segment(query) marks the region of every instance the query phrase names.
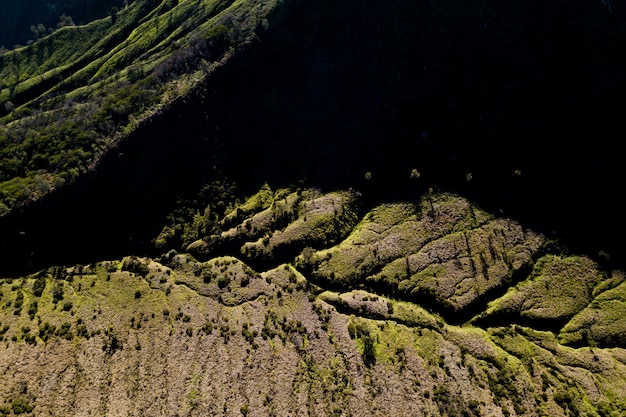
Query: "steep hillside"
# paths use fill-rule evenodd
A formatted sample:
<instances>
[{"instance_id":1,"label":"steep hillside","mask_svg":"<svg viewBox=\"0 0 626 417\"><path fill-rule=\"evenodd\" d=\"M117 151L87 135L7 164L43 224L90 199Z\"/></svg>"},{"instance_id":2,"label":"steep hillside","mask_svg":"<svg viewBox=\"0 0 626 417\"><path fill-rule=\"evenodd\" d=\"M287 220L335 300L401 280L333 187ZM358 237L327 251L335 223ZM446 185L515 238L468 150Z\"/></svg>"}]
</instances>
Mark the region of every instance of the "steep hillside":
<instances>
[{"instance_id":1,"label":"steep hillside","mask_svg":"<svg viewBox=\"0 0 626 417\"><path fill-rule=\"evenodd\" d=\"M174 415L275 416L620 416L626 414L626 242L626 226L618 200L624 178L618 145L624 133L626 9L609 1L496 3L492 1L232 0L137 0L86 25L70 25L0 56L0 373L0 415L170 416Z\"/></svg>"},{"instance_id":2,"label":"steep hillside","mask_svg":"<svg viewBox=\"0 0 626 417\"><path fill-rule=\"evenodd\" d=\"M418 203L383 204L363 214L359 196L349 192L322 193L314 189L275 190L266 187L219 219L221 232L191 243L188 253L171 251L159 258L127 257L68 267L51 267L21 279L5 280L0 285L0 368L2 375L0 414L9 415L168 416L172 415L277 416L366 416L399 415L460 416L619 416L626 412L626 342L623 338L626 322L623 271L604 271L588 258L560 253L546 238L506 218L495 217L455 195L427 194Z\"/></svg>"},{"instance_id":3,"label":"steep hillside","mask_svg":"<svg viewBox=\"0 0 626 417\"><path fill-rule=\"evenodd\" d=\"M56 256L82 255L84 239L97 233L102 250L120 257L130 250L149 255L156 226L181 198L187 198L215 179L237 182L239 198L267 181L282 187L303 182L323 189L356 188L375 202L402 198L431 189L457 192L544 233L564 239L573 251L622 263L626 227L619 205L611 203L623 178L617 145L623 135L624 51L624 11L621 6L593 1L567 5L556 2L513 4L396 1L393 5L305 0L274 2L135 1L119 13L114 25L109 17L82 27L68 27L28 47L4 54L1 64L3 88L0 95L5 112L0 129L0 210L5 211L1 246L7 250L24 246L7 258L19 265L43 266ZM65 195L35 201L72 183Z\"/></svg>"},{"instance_id":4,"label":"steep hillside","mask_svg":"<svg viewBox=\"0 0 626 417\"><path fill-rule=\"evenodd\" d=\"M71 182L97 164L99 158L174 100L180 99L216 66L233 54L233 50L254 39L254 32L269 16L276 2L163 1L144 0L134 2L116 14L83 26L67 26L27 47L15 49L0 57L0 115L4 115L0 132L2 148L0 155L0 212L4 213L47 194L67 182Z\"/></svg>"}]
</instances>

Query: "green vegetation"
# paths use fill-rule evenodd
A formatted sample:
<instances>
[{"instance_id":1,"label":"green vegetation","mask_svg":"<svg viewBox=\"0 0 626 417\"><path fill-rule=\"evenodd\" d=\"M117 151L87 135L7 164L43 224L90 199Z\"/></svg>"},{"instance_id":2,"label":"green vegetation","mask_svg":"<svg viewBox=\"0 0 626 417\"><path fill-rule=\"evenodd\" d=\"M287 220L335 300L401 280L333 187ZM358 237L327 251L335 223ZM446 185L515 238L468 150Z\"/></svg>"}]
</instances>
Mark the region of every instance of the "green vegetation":
<instances>
[{"instance_id":1,"label":"green vegetation","mask_svg":"<svg viewBox=\"0 0 626 417\"><path fill-rule=\"evenodd\" d=\"M30 413L34 408L28 401L22 398L18 398L14 400L13 400L11 404L11 409L15 415L18 415L26 413Z\"/></svg>"},{"instance_id":2,"label":"green vegetation","mask_svg":"<svg viewBox=\"0 0 626 417\"><path fill-rule=\"evenodd\" d=\"M56 1L34 0L27 3L18 3L7 6L0 20L0 45L9 48L15 45L24 45L29 44L35 40L43 38L65 26L72 26L76 23L91 21L105 16L108 9L115 4L122 4L122 0L70 0Z\"/></svg>"},{"instance_id":3,"label":"green vegetation","mask_svg":"<svg viewBox=\"0 0 626 417\"><path fill-rule=\"evenodd\" d=\"M527 55L525 36L541 39L541 52L558 52L564 38L546 39L514 23L518 8L480 7L475 27L456 26L468 9L452 3L406 1L399 4L265 0L137 0L107 5L98 20L76 26L72 17L61 13L53 30L34 22L32 43L0 52L0 214L25 213L34 201L72 183L110 158L126 162L119 147L144 141L138 148L158 153L152 133L181 108L201 107L203 131L187 141L172 134L171 142L189 149L179 155L190 155L203 140L214 153L187 177L189 184L164 181L170 212L160 230L149 225L158 253L120 254L120 259L45 268L27 276L0 279L0 415L308 415L557 416L614 416L626 412L626 274L609 269L611 256L603 252L603 267L585 255L572 255L540 233L489 212L457 194L426 191L433 172L445 172L446 182L480 196L474 185L489 171L480 169L481 162L508 169L510 160L528 165L525 154L501 157L500 142L481 159L460 161L456 155L473 148L473 138L491 130L482 120L498 119L502 125L539 125L521 108L559 109L555 100L546 100L543 108L521 96L510 105L484 88L473 73L484 73L488 84L502 87L489 69L472 66L485 56L507 70L521 63L500 58ZM341 165L295 186L266 184L242 202L236 182L220 172L232 161L244 186L263 181L270 169L254 170L270 156L300 174L299 163ZM383 172L397 160L385 161L373 137L383 132L395 155L424 149L404 141L423 142L433 155L452 142L452 150L433 160L429 154ZM450 45L434 42L437 53L430 55L420 27L431 25L438 39L480 32L480 38L456 58ZM578 40L568 36L568 52L546 62L548 73L556 73L575 60L592 78L592 66L574 59ZM446 73L456 65L465 72L442 90L430 85L429 73ZM577 74L559 81L556 91L595 101L570 86ZM354 182L349 190L302 188L310 180L313 184ZM559 25L571 29L572 11L555 7ZM380 61L365 76L352 79L352 72L367 61ZM92 259L89 240L101 237L84 231L85 251L75 258ZM457 96L487 103L486 107L460 107ZM326 149L322 159L299 160L317 147ZM244 129L234 129L262 107L257 120ZM282 135L304 150L293 158ZM493 181L500 186L523 180L517 166L511 180ZM239 70L252 62L270 75ZM232 87L252 94L225 100ZM533 182L505 191L514 206L517 192ZM300 16L294 23L277 21L288 11ZM24 248L36 265L38 246ZM506 113L486 112L495 103L503 104ZM308 106L299 108L292 91L302 95ZM377 85L372 93L361 87L363 80ZM508 16L496 27L489 15ZM462 127L444 130L448 120L455 120ZM16 232L30 244L32 231ZM189 188L211 181L192 196ZM507 97L520 92L505 83ZM562 121L570 114L554 112L554 119ZM614 17L613 5L602 3L607 13ZM336 92L336 99L325 101L326 91ZM174 168L158 164L166 176ZM409 112L412 127L401 124ZM405 183L392 183L400 171ZM517 131L512 143L528 135ZM354 108L348 94L361 100ZM431 99L443 93L445 104ZM381 118L363 124L375 112ZM501 141L504 127L494 132ZM154 170L142 174L150 181Z\"/></svg>"},{"instance_id":4,"label":"green vegetation","mask_svg":"<svg viewBox=\"0 0 626 417\"><path fill-rule=\"evenodd\" d=\"M223 256L200 261L185 253L167 253L160 260L130 256L120 260L63 268L51 268L18 280L5 280L1 282L0 329L5 354L14 355L12 348L45 345L47 349L78 349L106 363L159 363L161 355L167 356L167 368L221 367L222 373L184 380L186 406L221 410L233 401L208 405L204 389L223 390L232 385L247 389L247 397L235 403L239 414L251 414L259 409L279 412L280 407L303 392L316 400L300 405L310 411L321 407L339 416L339 409L356 411L349 399L357 389L365 394L360 406L369 409L372 399L391 402L400 415L430 408L446 415L482 415L491 412L497 415L617 415L626 408L622 395L626 374L622 348L605 349L594 345L609 341L598 337L601 326L622 321L611 301L618 298L623 285L620 273L604 276L588 258L544 255L516 287L516 293L535 294L539 291L524 292L527 286L573 280L589 283L585 292L588 306L576 313L560 334L514 325L486 325L486 319L470 325L470 316L462 326L452 326L436 312L438 299L434 297L427 310L412 300L393 299L377 290L323 291L325 281L315 278L317 250L311 248L293 260L301 266L307 256L313 267L298 269L287 263L259 273L235 256ZM363 217L355 230L372 230L378 230L366 244L385 239L388 230L396 230L399 242L412 230L403 223L420 219L408 205L383 229L376 221L391 219L378 210ZM57 405L44 391L34 396L10 388L0 388L0 396L12 399L4 405L9 415ZM568 347L581 332L574 323L583 323L585 309L594 307L596 322L585 328L595 337L577 340L577 348ZM481 234L480 243L500 235L491 218L467 233ZM459 234L458 227L440 227L448 232L422 246L426 248L440 240L442 249ZM229 375L228 365L242 363L253 378ZM137 376L115 376L117 384L124 384L140 375L131 366L125 371ZM241 216L234 224L243 223L266 206ZM29 315L14 314L17 305L29 305ZM335 248L361 236L352 231ZM402 401L391 391L383 387L402 387ZM327 201L319 194L301 194L316 196L303 202ZM447 211L443 205L433 204L441 217ZM272 372L281 372L281 381L271 379ZM152 395L133 384L140 395ZM593 390L589 390L589 378L594 378ZM494 305L503 306L506 295ZM108 390L105 377L100 389ZM462 205L449 195L446 200Z\"/></svg>"},{"instance_id":5,"label":"green vegetation","mask_svg":"<svg viewBox=\"0 0 626 417\"><path fill-rule=\"evenodd\" d=\"M0 215L27 201L39 198L54 189L74 180L92 167L102 155L131 133L142 123L196 84L228 55L228 51L250 41L260 22L276 5L274 1L261 4L253 1L221 2L216 0L188 1L173 3L154 0L134 1L122 9L113 6L109 17L81 26L66 26L28 46L9 51L0 56L0 196ZM229 28L222 24L230 21Z\"/></svg>"},{"instance_id":6,"label":"green vegetation","mask_svg":"<svg viewBox=\"0 0 626 417\"><path fill-rule=\"evenodd\" d=\"M616 287L600 293L583 309L578 312L562 329L559 336L562 343L577 346L582 345L611 347L616 346L624 346L625 342L626 328L623 319L626 309L626 283L622 283Z\"/></svg>"},{"instance_id":7,"label":"green vegetation","mask_svg":"<svg viewBox=\"0 0 626 417\"><path fill-rule=\"evenodd\" d=\"M586 307L593 299L594 288L606 279L595 263L587 258L570 256L564 258L553 255L548 255L538 259L532 272L527 279L510 290L501 298L493 302L489 309L485 312L485 316L502 314L506 314L530 320L539 324L544 321L548 327L555 323L564 323Z\"/></svg>"}]
</instances>

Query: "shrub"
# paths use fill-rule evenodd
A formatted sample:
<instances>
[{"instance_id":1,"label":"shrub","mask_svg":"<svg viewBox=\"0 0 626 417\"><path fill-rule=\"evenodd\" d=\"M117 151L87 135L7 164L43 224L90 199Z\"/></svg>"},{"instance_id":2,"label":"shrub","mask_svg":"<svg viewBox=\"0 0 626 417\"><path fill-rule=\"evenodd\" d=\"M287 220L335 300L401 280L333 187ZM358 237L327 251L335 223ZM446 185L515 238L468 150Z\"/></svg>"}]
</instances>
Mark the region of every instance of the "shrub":
<instances>
[{"instance_id":1,"label":"shrub","mask_svg":"<svg viewBox=\"0 0 626 417\"><path fill-rule=\"evenodd\" d=\"M57 283L54 288L52 292L53 298L53 303L56 304L63 299L64 294L63 290L63 286L61 283Z\"/></svg>"},{"instance_id":2,"label":"shrub","mask_svg":"<svg viewBox=\"0 0 626 417\"><path fill-rule=\"evenodd\" d=\"M369 333L362 336L363 346L363 351L362 355L364 363L367 367L370 367L376 364L376 357L375 350L374 341Z\"/></svg>"},{"instance_id":3,"label":"shrub","mask_svg":"<svg viewBox=\"0 0 626 417\"><path fill-rule=\"evenodd\" d=\"M17 295L16 296L15 305L14 303L15 308L21 308L23 303L24 297L24 295L22 291L18 291Z\"/></svg>"},{"instance_id":4,"label":"shrub","mask_svg":"<svg viewBox=\"0 0 626 417\"><path fill-rule=\"evenodd\" d=\"M30 405L27 400L26 400L22 398L18 398L12 401L12 409L14 414L19 415L17 414L29 413L33 410L34 406Z\"/></svg>"},{"instance_id":5,"label":"shrub","mask_svg":"<svg viewBox=\"0 0 626 417\"><path fill-rule=\"evenodd\" d=\"M222 275L218 277L217 282L218 286L220 289L224 289L226 287L230 284L230 279L228 276Z\"/></svg>"},{"instance_id":6,"label":"shrub","mask_svg":"<svg viewBox=\"0 0 626 417\"><path fill-rule=\"evenodd\" d=\"M240 285L243 287L247 286L248 285L250 281L250 277L248 275L244 275L241 279L241 281Z\"/></svg>"},{"instance_id":7,"label":"shrub","mask_svg":"<svg viewBox=\"0 0 626 417\"><path fill-rule=\"evenodd\" d=\"M46 285L46 281L45 277L40 277L34 282L33 287L33 295L37 297L41 296L44 290Z\"/></svg>"},{"instance_id":8,"label":"shrub","mask_svg":"<svg viewBox=\"0 0 626 417\"><path fill-rule=\"evenodd\" d=\"M204 325L201 330L207 335L212 334L213 330L213 325L212 323L207 321Z\"/></svg>"},{"instance_id":9,"label":"shrub","mask_svg":"<svg viewBox=\"0 0 626 417\"><path fill-rule=\"evenodd\" d=\"M102 350L111 356L117 350L121 350L123 345L115 333L112 328L105 331L107 338L103 343Z\"/></svg>"},{"instance_id":10,"label":"shrub","mask_svg":"<svg viewBox=\"0 0 626 417\"><path fill-rule=\"evenodd\" d=\"M76 332L77 332L77 336L89 338L89 333L85 324L79 324L81 325L77 325Z\"/></svg>"},{"instance_id":11,"label":"shrub","mask_svg":"<svg viewBox=\"0 0 626 417\"><path fill-rule=\"evenodd\" d=\"M42 326L40 327L38 335L41 339L45 342L49 339L50 335L54 335L56 332L56 326L52 325L47 322L44 322Z\"/></svg>"},{"instance_id":12,"label":"shrub","mask_svg":"<svg viewBox=\"0 0 626 417\"><path fill-rule=\"evenodd\" d=\"M150 271L148 265L144 263L136 256L131 256L124 259L122 266L122 270L135 273L143 277L145 277Z\"/></svg>"},{"instance_id":13,"label":"shrub","mask_svg":"<svg viewBox=\"0 0 626 417\"><path fill-rule=\"evenodd\" d=\"M63 337L67 340L72 340L74 335L73 334L70 330L71 326L71 323L66 322L61 325L61 327L56 331L56 335L59 337Z\"/></svg>"}]
</instances>

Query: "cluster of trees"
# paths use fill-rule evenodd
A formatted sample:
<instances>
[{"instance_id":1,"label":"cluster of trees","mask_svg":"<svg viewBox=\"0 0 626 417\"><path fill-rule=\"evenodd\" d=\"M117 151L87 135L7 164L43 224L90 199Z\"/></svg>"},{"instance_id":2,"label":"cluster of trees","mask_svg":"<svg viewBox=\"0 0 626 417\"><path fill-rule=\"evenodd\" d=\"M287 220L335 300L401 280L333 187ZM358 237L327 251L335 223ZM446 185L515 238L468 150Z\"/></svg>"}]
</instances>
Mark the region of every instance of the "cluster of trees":
<instances>
[{"instance_id":1,"label":"cluster of trees","mask_svg":"<svg viewBox=\"0 0 626 417\"><path fill-rule=\"evenodd\" d=\"M73 26L75 25L72 17L65 14L62 14L59 18L59 20L55 28L52 27L48 28L42 23L35 25L30 25L30 31L32 32L36 40L52 33L57 29L67 26Z\"/></svg>"},{"instance_id":2,"label":"cluster of trees","mask_svg":"<svg viewBox=\"0 0 626 417\"><path fill-rule=\"evenodd\" d=\"M42 37L63 26L85 23L109 15L112 7L121 7L126 4L126 0L66 0L60 1L38 0L32 0L27 2L10 2L3 6L2 14L0 14L0 45L10 48L17 44L25 44L30 40Z\"/></svg>"}]
</instances>

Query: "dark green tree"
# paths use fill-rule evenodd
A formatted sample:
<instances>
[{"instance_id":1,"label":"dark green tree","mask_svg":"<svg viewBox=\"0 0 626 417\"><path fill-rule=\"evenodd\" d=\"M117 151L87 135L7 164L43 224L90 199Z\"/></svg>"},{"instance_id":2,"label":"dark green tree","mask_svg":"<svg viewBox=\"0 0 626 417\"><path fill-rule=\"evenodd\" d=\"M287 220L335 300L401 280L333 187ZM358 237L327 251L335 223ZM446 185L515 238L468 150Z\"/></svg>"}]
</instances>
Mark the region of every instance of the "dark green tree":
<instances>
[{"instance_id":1,"label":"dark green tree","mask_svg":"<svg viewBox=\"0 0 626 417\"><path fill-rule=\"evenodd\" d=\"M112 24L115 24L117 20L117 15L119 10L118 7L115 6L111 8L110 13Z\"/></svg>"},{"instance_id":2,"label":"dark green tree","mask_svg":"<svg viewBox=\"0 0 626 417\"><path fill-rule=\"evenodd\" d=\"M376 359L374 341L370 334L367 333L362 336L363 348L363 353L362 355L364 363L368 368L376 364Z\"/></svg>"}]
</instances>

